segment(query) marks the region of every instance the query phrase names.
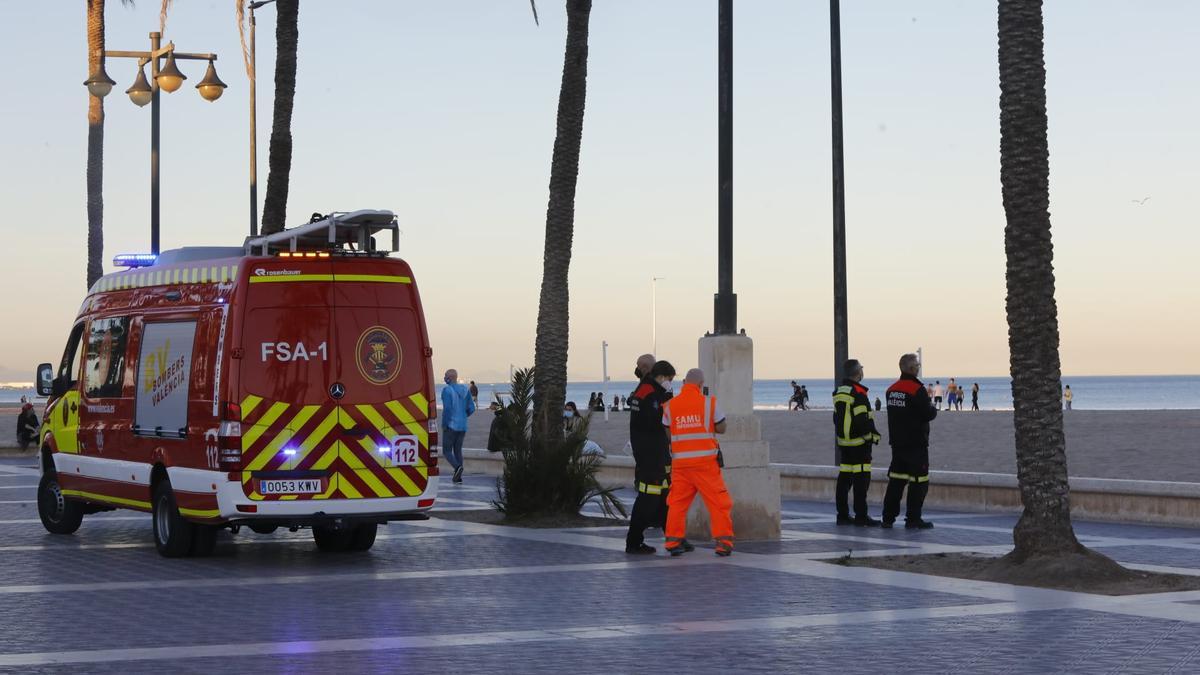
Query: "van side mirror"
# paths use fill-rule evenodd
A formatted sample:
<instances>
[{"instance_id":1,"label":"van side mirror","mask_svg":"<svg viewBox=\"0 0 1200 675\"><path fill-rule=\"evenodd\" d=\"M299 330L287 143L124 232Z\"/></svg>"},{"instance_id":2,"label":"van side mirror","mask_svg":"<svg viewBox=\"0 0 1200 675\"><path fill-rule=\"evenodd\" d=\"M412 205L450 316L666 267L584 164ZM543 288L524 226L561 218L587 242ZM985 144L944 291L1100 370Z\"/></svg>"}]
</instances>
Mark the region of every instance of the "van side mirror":
<instances>
[{"instance_id":1,"label":"van side mirror","mask_svg":"<svg viewBox=\"0 0 1200 675\"><path fill-rule=\"evenodd\" d=\"M55 394L53 390L54 384L53 366L49 363L43 363L38 365L35 379L36 387L36 391L39 396L50 396Z\"/></svg>"}]
</instances>

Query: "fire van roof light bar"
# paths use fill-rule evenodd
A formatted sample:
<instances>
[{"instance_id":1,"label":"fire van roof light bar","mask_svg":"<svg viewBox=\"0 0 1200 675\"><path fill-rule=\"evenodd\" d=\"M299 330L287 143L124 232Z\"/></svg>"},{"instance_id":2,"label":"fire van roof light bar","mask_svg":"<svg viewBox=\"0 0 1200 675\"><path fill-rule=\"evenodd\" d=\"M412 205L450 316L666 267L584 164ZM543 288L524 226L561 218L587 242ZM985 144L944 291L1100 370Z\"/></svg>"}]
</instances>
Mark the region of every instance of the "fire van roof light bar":
<instances>
[{"instance_id":1,"label":"fire van roof light bar","mask_svg":"<svg viewBox=\"0 0 1200 675\"><path fill-rule=\"evenodd\" d=\"M156 262L158 255L150 253L139 253L135 254L119 254L113 258L113 264L115 267L136 268L151 266Z\"/></svg>"},{"instance_id":2,"label":"fire van roof light bar","mask_svg":"<svg viewBox=\"0 0 1200 675\"><path fill-rule=\"evenodd\" d=\"M340 249L344 247L355 247L359 251L372 251L374 244L373 236L382 232L390 232L392 236L391 252L399 252L399 229L395 214L385 210L360 210L347 213L337 212L321 216L315 214L312 222L276 233L247 239L245 243L246 255L270 256L273 251L295 253L318 249Z\"/></svg>"}]
</instances>

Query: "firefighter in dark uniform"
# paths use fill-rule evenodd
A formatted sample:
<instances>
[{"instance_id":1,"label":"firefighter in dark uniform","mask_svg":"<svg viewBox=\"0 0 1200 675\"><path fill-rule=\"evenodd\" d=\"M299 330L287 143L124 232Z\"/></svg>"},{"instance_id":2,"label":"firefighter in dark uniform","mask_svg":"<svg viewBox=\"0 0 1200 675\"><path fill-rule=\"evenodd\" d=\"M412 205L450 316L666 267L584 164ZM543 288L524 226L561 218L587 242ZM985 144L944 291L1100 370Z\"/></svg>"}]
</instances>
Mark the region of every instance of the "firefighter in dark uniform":
<instances>
[{"instance_id":1,"label":"firefighter in dark uniform","mask_svg":"<svg viewBox=\"0 0 1200 675\"><path fill-rule=\"evenodd\" d=\"M638 493L632 511L626 541L626 554L654 554L656 549L644 543L644 530L649 527L665 528L666 514L666 499L669 490L670 456L670 441L662 420L664 404L671 398L671 393L666 387L675 376L675 368L666 361L653 362L653 355L645 355L638 360L638 367L635 373L640 379L639 385L627 400L630 408L630 440L635 461L635 486Z\"/></svg>"},{"instance_id":2,"label":"firefighter in dark uniform","mask_svg":"<svg viewBox=\"0 0 1200 675\"><path fill-rule=\"evenodd\" d=\"M833 419L837 446L840 452L840 461L835 500L837 512L837 524L876 527L881 522L869 516L867 498L871 477L872 447L881 440L876 428L867 388L861 384L864 374L863 366L857 360L851 359L843 364L843 381L833 394L834 410ZM849 516L848 498L853 488L855 517Z\"/></svg>"},{"instance_id":3,"label":"firefighter in dark uniform","mask_svg":"<svg viewBox=\"0 0 1200 675\"><path fill-rule=\"evenodd\" d=\"M920 365L916 354L906 354L899 359L901 378L889 387L886 394L889 437L893 457L889 470L889 482L884 501L883 516L883 527L891 528L900 511L900 502L904 489L908 489L905 528L910 529L930 529L934 525L921 517L923 503L928 489L929 471L929 424L937 415L937 409L931 401L927 390L917 377Z\"/></svg>"}]
</instances>

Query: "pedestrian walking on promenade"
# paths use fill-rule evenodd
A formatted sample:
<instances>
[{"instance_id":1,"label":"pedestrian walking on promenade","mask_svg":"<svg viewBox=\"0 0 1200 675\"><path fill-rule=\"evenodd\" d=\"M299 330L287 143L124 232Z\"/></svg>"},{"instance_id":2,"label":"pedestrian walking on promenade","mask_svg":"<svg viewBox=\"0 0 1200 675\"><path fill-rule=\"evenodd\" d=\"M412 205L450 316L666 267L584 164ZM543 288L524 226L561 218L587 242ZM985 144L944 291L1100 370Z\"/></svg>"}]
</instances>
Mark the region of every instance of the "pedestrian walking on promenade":
<instances>
[{"instance_id":1,"label":"pedestrian walking on promenade","mask_svg":"<svg viewBox=\"0 0 1200 675\"><path fill-rule=\"evenodd\" d=\"M644 531L649 527L665 528L667 513L666 501L669 494L671 464L669 435L661 422L665 406L672 396L669 387L675 376L675 368L667 361L655 361L653 355L646 354L639 358L635 374L640 375L640 383L627 399L630 406L630 419L629 430L631 447L635 462L635 486L637 493L631 514L626 540L626 554L653 554L656 549L644 543Z\"/></svg>"},{"instance_id":2,"label":"pedestrian walking on promenade","mask_svg":"<svg viewBox=\"0 0 1200 675\"><path fill-rule=\"evenodd\" d=\"M840 462L835 494L836 518L837 525L853 525L861 527L877 527L881 522L869 516L867 498L871 477L872 447L881 440L876 428L868 394L868 388L861 384L865 372L859 361L851 359L843 364L843 381L833 394L835 442L840 452ZM849 515L848 498L853 488L855 517Z\"/></svg>"},{"instance_id":3,"label":"pedestrian walking on promenade","mask_svg":"<svg viewBox=\"0 0 1200 675\"><path fill-rule=\"evenodd\" d=\"M978 401L979 393L980 389L978 383L973 383L971 391L972 397L972 411L978 411L979 409Z\"/></svg>"},{"instance_id":4,"label":"pedestrian walking on promenade","mask_svg":"<svg viewBox=\"0 0 1200 675\"><path fill-rule=\"evenodd\" d=\"M716 543L715 555L728 557L733 551L734 534L731 516L732 501L721 475L722 461L716 435L726 431L725 415L717 405L716 397L703 394L704 374L700 369L690 369L687 374L681 393L667 402L661 423L670 430L672 466L665 546L673 557L695 549L686 539L688 509L698 491L707 508L712 536Z\"/></svg>"},{"instance_id":5,"label":"pedestrian walking on promenade","mask_svg":"<svg viewBox=\"0 0 1200 675\"><path fill-rule=\"evenodd\" d=\"M920 367L917 354L902 355L899 364L901 376L887 391L889 442L892 448L892 461L888 471L889 482L884 501L883 514L883 528L891 528L900 511L900 502L906 486L908 490L905 528L910 529L930 529L933 524L921 518L923 504L928 488L928 458L929 424L938 414L937 406L931 404L926 390L917 377Z\"/></svg>"},{"instance_id":6,"label":"pedestrian walking on promenade","mask_svg":"<svg viewBox=\"0 0 1200 675\"><path fill-rule=\"evenodd\" d=\"M1073 394L1068 384L1064 389L1063 398L1066 410L1072 410Z\"/></svg>"},{"instance_id":7,"label":"pedestrian walking on promenade","mask_svg":"<svg viewBox=\"0 0 1200 675\"><path fill-rule=\"evenodd\" d=\"M468 427L468 417L473 414L476 408L474 400L471 396L468 387L458 382L457 370L451 369L446 371L444 378L445 386L442 391L441 397L443 409L442 414L442 438L443 452L453 469L452 482L462 483L463 467L462 447Z\"/></svg>"}]
</instances>

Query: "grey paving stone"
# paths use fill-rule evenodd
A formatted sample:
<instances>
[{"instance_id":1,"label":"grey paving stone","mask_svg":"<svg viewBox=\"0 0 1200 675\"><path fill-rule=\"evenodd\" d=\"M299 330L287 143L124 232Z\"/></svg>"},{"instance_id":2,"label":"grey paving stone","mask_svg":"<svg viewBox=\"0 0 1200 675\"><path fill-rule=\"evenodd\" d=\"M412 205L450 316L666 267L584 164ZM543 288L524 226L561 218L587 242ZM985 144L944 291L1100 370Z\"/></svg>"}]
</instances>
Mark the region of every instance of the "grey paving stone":
<instances>
[{"instance_id":1,"label":"grey paving stone","mask_svg":"<svg viewBox=\"0 0 1200 675\"><path fill-rule=\"evenodd\" d=\"M1137 673L1194 672L1200 665L1197 655L1200 630L1168 621L1126 618L1077 610L1059 610L1014 615L814 627L804 629L648 636L423 649L257 657L209 658L173 663L170 671L180 673L351 673L421 672L430 674L476 672L546 674L571 673L676 672L870 673L889 672L978 673ZM164 673L163 662L128 662L119 664L89 665L88 673ZM79 671L63 667L46 667L21 671L47 674Z\"/></svg>"}]
</instances>

